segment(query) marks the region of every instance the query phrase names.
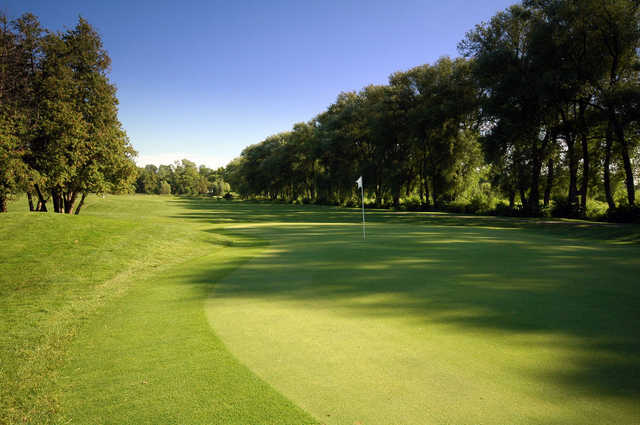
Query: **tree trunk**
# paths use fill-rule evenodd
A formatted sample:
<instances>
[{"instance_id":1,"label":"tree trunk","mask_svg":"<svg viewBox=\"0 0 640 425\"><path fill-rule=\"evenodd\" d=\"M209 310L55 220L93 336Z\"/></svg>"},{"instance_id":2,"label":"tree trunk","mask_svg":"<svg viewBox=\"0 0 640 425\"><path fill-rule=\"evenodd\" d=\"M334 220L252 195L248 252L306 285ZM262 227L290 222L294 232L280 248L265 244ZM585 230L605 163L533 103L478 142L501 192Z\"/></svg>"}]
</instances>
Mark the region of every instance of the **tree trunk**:
<instances>
[{"instance_id":1,"label":"tree trunk","mask_svg":"<svg viewBox=\"0 0 640 425\"><path fill-rule=\"evenodd\" d=\"M423 150L423 157L420 166L420 181L421 189L420 193L421 199L421 205L425 205L428 207L430 202L429 198L430 194L429 195L428 180L426 170L426 162L427 164L426 155L426 150ZM424 198L422 197L424 193Z\"/></svg>"},{"instance_id":2,"label":"tree trunk","mask_svg":"<svg viewBox=\"0 0 640 425\"><path fill-rule=\"evenodd\" d=\"M548 159L547 168L547 178L544 197L544 204L545 208L548 208L550 203L550 197L553 185L554 175L554 161L552 157Z\"/></svg>"},{"instance_id":3,"label":"tree trunk","mask_svg":"<svg viewBox=\"0 0 640 425\"><path fill-rule=\"evenodd\" d=\"M529 203L526 196L525 178L522 164L518 163L517 165L518 171L518 188L523 210L529 212Z\"/></svg>"},{"instance_id":4,"label":"tree trunk","mask_svg":"<svg viewBox=\"0 0 640 425\"><path fill-rule=\"evenodd\" d=\"M588 190L588 184L590 168L588 145L588 141L587 126L584 115L586 106L581 101L579 114L580 116L580 127L583 163L583 169L582 184L580 192L581 201L580 204L579 213L580 217L584 217L586 214Z\"/></svg>"},{"instance_id":5,"label":"tree trunk","mask_svg":"<svg viewBox=\"0 0 640 425\"><path fill-rule=\"evenodd\" d=\"M605 152L604 173L604 187L606 199L610 210L614 210L616 207L613 197L611 189L610 174L610 167L613 138L611 124L610 122L607 129L606 138Z\"/></svg>"},{"instance_id":6,"label":"tree trunk","mask_svg":"<svg viewBox=\"0 0 640 425\"><path fill-rule=\"evenodd\" d=\"M377 184L376 183L375 196L375 204L376 208L381 208L381 201L382 203L381 195L382 197L381 190L381 186Z\"/></svg>"},{"instance_id":7,"label":"tree trunk","mask_svg":"<svg viewBox=\"0 0 640 425\"><path fill-rule=\"evenodd\" d=\"M44 199L42 192L40 189L38 184L34 184L38 198L38 204L37 211L42 212L48 212L46 205L47 200Z\"/></svg>"},{"instance_id":8,"label":"tree trunk","mask_svg":"<svg viewBox=\"0 0 640 425\"><path fill-rule=\"evenodd\" d=\"M393 204L394 208L398 209L400 205L399 204L400 195L397 191L393 196Z\"/></svg>"},{"instance_id":9,"label":"tree trunk","mask_svg":"<svg viewBox=\"0 0 640 425\"><path fill-rule=\"evenodd\" d=\"M32 195L30 191L27 191L27 196L29 207L30 212L32 212L35 210L34 206L33 199Z\"/></svg>"},{"instance_id":10,"label":"tree trunk","mask_svg":"<svg viewBox=\"0 0 640 425\"><path fill-rule=\"evenodd\" d=\"M72 214L74 205L77 198L77 192L73 191L75 192L67 192L69 193L63 195L64 205L64 213L67 214Z\"/></svg>"},{"instance_id":11,"label":"tree trunk","mask_svg":"<svg viewBox=\"0 0 640 425\"><path fill-rule=\"evenodd\" d=\"M57 213L61 213L62 211L62 203L61 194L59 189L55 189L53 190L52 191L52 200L54 208L54 212Z\"/></svg>"},{"instance_id":12,"label":"tree trunk","mask_svg":"<svg viewBox=\"0 0 640 425\"><path fill-rule=\"evenodd\" d=\"M438 177L434 167L434 171L432 174L432 194L433 204L436 209L440 208L439 195L439 188L437 183Z\"/></svg>"},{"instance_id":13,"label":"tree trunk","mask_svg":"<svg viewBox=\"0 0 640 425\"><path fill-rule=\"evenodd\" d=\"M619 144L623 160L623 165L625 172L625 183L627 191L628 202L630 206L635 206L635 192L633 172L628 150L628 145L626 141L622 127L614 116L614 127Z\"/></svg>"},{"instance_id":14,"label":"tree trunk","mask_svg":"<svg viewBox=\"0 0 640 425\"><path fill-rule=\"evenodd\" d=\"M428 181L425 175L425 177L423 180L425 197L426 204L425 202L426 207L429 207L430 203L429 196L430 198L430 193L429 188Z\"/></svg>"},{"instance_id":15,"label":"tree trunk","mask_svg":"<svg viewBox=\"0 0 640 425\"><path fill-rule=\"evenodd\" d=\"M515 207L515 200L516 194L515 190L511 189L509 192L509 206L512 211Z\"/></svg>"},{"instance_id":16,"label":"tree trunk","mask_svg":"<svg viewBox=\"0 0 640 425\"><path fill-rule=\"evenodd\" d=\"M83 192L81 199L75 211L75 215L79 215L81 209L84 204L87 194L86 192Z\"/></svg>"},{"instance_id":17,"label":"tree trunk","mask_svg":"<svg viewBox=\"0 0 640 425\"><path fill-rule=\"evenodd\" d=\"M4 194L0 194L0 213L6 213L7 211L7 199L5 195Z\"/></svg>"},{"instance_id":18,"label":"tree trunk","mask_svg":"<svg viewBox=\"0 0 640 425\"><path fill-rule=\"evenodd\" d=\"M576 211L577 195L577 163L574 146L575 142L571 135L566 135L566 141L568 150L569 162L569 175L570 173L569 185L568 202L570 210L570 216L574 216Z\"/></svg>"},{"instance_id":19,"label":"tree trunk","mask_svg":"<svg viewBox=\"0 0 640 425\"><path fill-rule=\"evenodd\" d=\"M519 184L519 193L522 205L524 210L527 211L528 211L528 202L526 196L526 190L524 186L524 184Z\"/></svg>"},{"instance_id":20,"label":"tree trunk","mask_svg":"<svg viewBox=\"0 0 640 425\"><path fill-rule=\"evenodd\" d=\"M530 215L536 217L540 215L540 192L539 187L540 181L540 177L542 165L542 161L540 157L541 153L539 152L534 154L534 160L532 166L532 177L528 209Z\"/></svg>"}]
</instances>

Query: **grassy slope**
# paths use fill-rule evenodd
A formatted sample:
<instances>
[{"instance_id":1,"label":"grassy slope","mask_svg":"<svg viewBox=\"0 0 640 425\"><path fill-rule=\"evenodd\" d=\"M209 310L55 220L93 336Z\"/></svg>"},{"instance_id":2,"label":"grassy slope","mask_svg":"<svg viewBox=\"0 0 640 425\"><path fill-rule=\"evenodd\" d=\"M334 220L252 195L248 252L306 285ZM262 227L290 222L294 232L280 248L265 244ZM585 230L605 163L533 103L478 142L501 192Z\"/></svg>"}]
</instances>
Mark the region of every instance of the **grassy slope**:
<instances>
[{"instance_id":1,"label":"grassy slope","mask_svg":"<svg viewBox=\"0 0 640 425\"><path fill-rule=\"evenodd\" d=\"M632 424L640 422L640 337L640 294L637 287L640 259L638 246L627 242L637 239L637 227L591 225L576 222L545 224L524 221L429 215L393 218L387 213L372 214L366 243L361 241L357 214L329 209L303 209L246 205L227 210L222 204L207 211L194 204L193 219L216 222L218 217L236 219L236 231L243 229L271 241L269 249L217 285L207 308L212 327L242 362L300 406L327 423L343 424L504 423L576 424L601 423Z\"/></svg>"},{"instance_id":2,"label":"grassy slope","mask_svg":"<svg viewBox=\"0 0 640 425\"><path fill-rule=\"evenodd\" d=\"M0 236L6 247L0 254L0 355L0 423L39 423L71 421L76 423L270 423L310 423L311 419L237 362L211 331L204 316L202 304L214 281L235 268L260 248L254 241L205 231L211 227L173 218L182 211L173 198L147 197L109 197L105 200L93 198L81 217L67 217L49 214L27 214L15 212L0 217ZM194 283L189 278L193 272L208 279ZM23 205L13 204L12 209L17 210Z\"/></svg>"},{"instance_id":3,"label":"grassy slope","mask_svg":"<svg viewBox=\"0 0 640 425\"><path fill-rule=\"evenodd\" d=\"M640 394L639 302L636 275L640 269L637 227L589 225L584 223L544 224L507 219L469 218L435 214L370 214L369 240L361 242L358 212L321 207L302 208L152 197L94 198L82 217L12 214L0 217L0 235L13 248L0 253L0 288L2 372L0 422L26 419L35 423L70 419L75 423L308 423L314 420L273 390L271 386L324 423L638 423L640 411L634 403ZM214 284L222 279L205 311L216 334L208 327L203 303Z\"/></svg>"}]
</instances>

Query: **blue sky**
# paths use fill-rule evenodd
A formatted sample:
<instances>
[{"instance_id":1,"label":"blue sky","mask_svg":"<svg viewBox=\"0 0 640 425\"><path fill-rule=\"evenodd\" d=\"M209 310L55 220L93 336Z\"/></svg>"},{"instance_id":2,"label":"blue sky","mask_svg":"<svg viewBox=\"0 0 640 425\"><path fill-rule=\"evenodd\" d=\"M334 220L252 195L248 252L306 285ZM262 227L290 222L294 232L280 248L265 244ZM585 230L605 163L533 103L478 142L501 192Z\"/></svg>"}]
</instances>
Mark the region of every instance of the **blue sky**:
<instances>
[{"instance_id":1,"label":"blue sky","mask_svg":"<svg viewBox=\"0 0 640 425\"><path fill-rule=\"evenodd\" d=\"M118 88L121 121L139 155L138 163L169 163L185 157L197 163L215 167L223 165L240 154L243 148L277 132L289 130L294 123L311 119L332 103L341 91L358 90L368 84L384 84L391 73L434 61L444 55L457 56L456 46L467 31L515 2L507 0L389 1L353 1L345 0L305 1L193 0L177 1L5 0L0 7L11 19L25 12L35 13L47 29L58 30L74 26L80 14L97 29L112 60L111 80Z\"/></svg>"}]
</instances>

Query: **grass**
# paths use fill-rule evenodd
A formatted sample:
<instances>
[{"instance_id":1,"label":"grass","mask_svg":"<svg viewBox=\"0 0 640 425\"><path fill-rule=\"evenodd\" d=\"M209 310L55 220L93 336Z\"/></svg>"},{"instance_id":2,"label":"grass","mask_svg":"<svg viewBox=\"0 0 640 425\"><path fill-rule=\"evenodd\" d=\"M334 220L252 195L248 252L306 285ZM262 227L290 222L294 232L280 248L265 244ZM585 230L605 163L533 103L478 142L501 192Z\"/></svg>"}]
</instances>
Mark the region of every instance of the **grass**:
<instances>
[{"instance_id":1,"label":"grass","mask_svg":"<svg viewBox=\"0 0 640 425\"><path fill-rule=\"evenodd\" d=\"M636 277L640 269L639 227L568 221L521 220L428 213L368 212L367 240L362 242L359 211L309 206L303 207L181 198L137 196L91 199L84 216L70 217L13 213L0 217L0 231L9 248L0 254L2 384L0 421L96 423L266 423L387 424L391 423L522 424L638 423L640 387L640 299Z\"/></svg>"},{"instance_id":2,"label":"grass","mask_svg":"<svg viewBox=\"0 0 640 425\"><path fill-rule=\"evenodd\" d=\"M0 423L283 423L314 423L311 418L240 364L224 347L208 325L202 305L215 281L238 266L261 245L256 240L203 231L210 227L169 217L184 210L171 197L109 197L104 200L93 197L84 215L76 217L15 212L0 216L0 236L7 248L0 253L0 303L2 315L0 326ZM209 273L210 281L195 284L190 279L192 273ZM14 211L22 205L12 204Z\"/></svg>"}]
</instances>

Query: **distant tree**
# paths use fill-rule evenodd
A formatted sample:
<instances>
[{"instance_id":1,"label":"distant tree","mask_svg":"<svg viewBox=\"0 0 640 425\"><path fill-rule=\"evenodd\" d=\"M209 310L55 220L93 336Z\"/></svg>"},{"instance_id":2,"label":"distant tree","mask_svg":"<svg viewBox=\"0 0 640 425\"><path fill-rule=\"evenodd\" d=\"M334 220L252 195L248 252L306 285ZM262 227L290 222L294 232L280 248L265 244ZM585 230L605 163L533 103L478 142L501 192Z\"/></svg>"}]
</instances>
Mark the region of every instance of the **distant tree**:
<instances>
[{"instance_id":1,"label":"distant tree","mask_svg":"<svg viewBox=\"0 0 640 425\"><path fill-rule=\"evenodd\" d=\"M328 107L326 111L318 115L315 119L318 160L322 173L318 179L319 201L337 203L341 204L352 197L354 193L354 181L362 172L364 165L362 160L364 144L364 125L361 112L362 100L355 92L345 92L339 94L335 102Z\"/></svg>"},{"instance_id":2,"label":"distant tree","mask_svg":"<svg viewBox=\"0 0 640 425\"><path fill-rule=\"evenodd\" d=\"M200 176L196 164L184 158L183 160L175 162L172 188L174 193L179 194L192 194L194 195L199 193Z\"/></svg>"},{"instance_id":3,"label":"distant tree","mask_svg":"<svg viewBox=\"0 0 640 425\"><path fill-rule=\"evenodd\" d=\"M172 193L172 189L170 184L166 181L164 181L164 180L160 182L159 189L159 193L165 195L170 194Z\"/></svg>"},{"instance_id":4,"label":"distant tree","mask_svg":"<svg viewBox=\"0 0 640 425\"><path fill-rule=\"evenodd\" d=\"M201 175L199 178L198 183L198 193L201 194L206 194L210 193L210 189L211 185L206 177L205 177Z\"/></svg>"},{"instance_id":5,"label":"distant tree","mask_svg":"<svg viewBox=\"0 0 640 425\"><path fill-rule=\"evenodd\" d=\"M145 194L159 193L159 187L160 179L158 175L158 168L154 165L147 165L143 168L138 168L138 176L136 180L136 191L139 193L147 193Z\"/></svg>"}]
</instances>

